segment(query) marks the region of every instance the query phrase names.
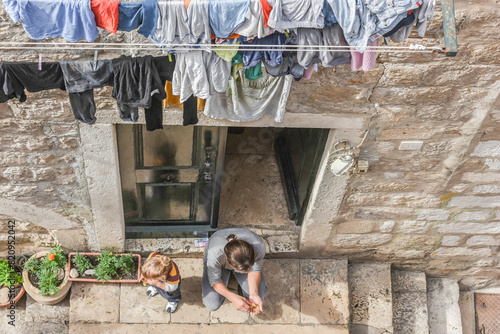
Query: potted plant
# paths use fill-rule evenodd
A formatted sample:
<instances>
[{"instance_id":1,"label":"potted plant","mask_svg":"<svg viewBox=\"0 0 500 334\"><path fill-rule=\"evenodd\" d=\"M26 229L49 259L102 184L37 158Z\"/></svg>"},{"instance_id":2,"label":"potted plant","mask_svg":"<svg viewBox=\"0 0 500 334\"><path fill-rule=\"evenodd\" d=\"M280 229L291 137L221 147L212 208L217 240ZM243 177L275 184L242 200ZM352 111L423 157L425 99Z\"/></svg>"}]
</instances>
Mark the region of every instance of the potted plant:
<instances>
[{"instance_id":1,"label":"potted plant","mask_svg":"<svg viewBox=\"0 0 500 334\"><path fill-rule=\"evenodd\" d=\"M117 254L103 249L100 253L69 253L68 257L68 261L70 265L70 281L87 282L130 283L138 283L140 280L140 272L141 256L138 254Z\"/></svg>"},{"instance_id":2,"label":"potted plant","mask_svg":"<svg viewBox=\"0 0 500 334\"><path fill-rule=\"evenodd\" d=\"M25 290L22 284L23 280L21 275L22 271L17 265L10 263L7 259L3 258L4 259L0 259L0 307L8 307L11 305L16 303L24 294Z\"/></svg>"},{"instance_id":3,"label":"potted plant","mask_svg":"<svg viewBox=\"0 0 500 334\"><path fill-rule=\"evenodd\" d=\"M23 273L24 286L28 294L39 303L51 305L56 304L63 300L69 291L72 282L68 280L69 276L69 268L67 265L67 259L60 245L57 245L48 251L39 252L35 254L25 263Z\"/></svg>"}]
</instances>

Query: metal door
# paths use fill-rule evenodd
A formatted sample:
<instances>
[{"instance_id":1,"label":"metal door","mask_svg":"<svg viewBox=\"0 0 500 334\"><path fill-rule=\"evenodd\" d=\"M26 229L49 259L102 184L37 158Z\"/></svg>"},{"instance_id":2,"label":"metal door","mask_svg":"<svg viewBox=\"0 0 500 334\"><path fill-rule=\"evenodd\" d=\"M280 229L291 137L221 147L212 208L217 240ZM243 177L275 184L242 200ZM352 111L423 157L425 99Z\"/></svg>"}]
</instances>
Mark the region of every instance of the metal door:
<instances>
[{"instance_id":1,"label":"metal door","mask_svg":"<svg viewBox=\"0 0 500 334\"><path fill-rule=\"evenodd\" d=\"M329 130L327 129L315 129L287 128L282 130L275 142L276 148L276 152L286 196L290 219L295 221L296 225L301 225L307 207L319 166L324 150Z\"/></svg>"},{"instance_id":2,"label":"metal door","mask_svg":"<svg viewBox=\"0 0 500 334\"><path fill-rule=\"evenodd\" d=\"M167 236L167 233L183 231L212 231L217 227L220 193L227 128L221 127L193 127L169 126L152 132L146 131L145 125L117 125L117 132L122 192L127 238Z\"/></svg>"}]
</instances>

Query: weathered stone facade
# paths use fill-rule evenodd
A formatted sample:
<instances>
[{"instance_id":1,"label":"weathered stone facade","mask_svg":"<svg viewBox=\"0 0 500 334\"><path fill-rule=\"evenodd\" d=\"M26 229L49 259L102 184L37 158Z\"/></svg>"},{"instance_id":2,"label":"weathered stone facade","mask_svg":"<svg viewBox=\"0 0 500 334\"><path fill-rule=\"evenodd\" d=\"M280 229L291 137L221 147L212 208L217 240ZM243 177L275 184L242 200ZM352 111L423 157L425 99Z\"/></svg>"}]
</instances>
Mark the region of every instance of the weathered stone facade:
<instances>
[{"instance_id":1,"label":"weathered stone facade","mask_svg":"<svg viewBox=\"0 0 500 334\"><path fill-rule=\"evenodd\" d=\"M307 218L303 225L299 242L299 256L345 256L354 261L371 260L391 262L401 267L425 269L428 274L456 278L466 287L481 287L494 282L499 283L500 208L500 10L494 0L468 2L456 0L456 10L459 50L457 57L448 58L440 54L406 53L384 53L379 55L376 68L369 72L352 72L347 64L333 69L321 69L312 79L293 83L283 126L332 128L329 148L335 140L347 137L356 145L368 126L371 132L359 153L360 158L370 162L369 173L334 178L328 167L331 162L325 154ZM92 182L89 178L89 153L95 143L89 142L87 125L77 123L72 117L66 92L46 91L28 95L28 103L12 101L0 105L0 212L7 219L14 219L44 228L68 249L97 249L104 233L97 218ZM99 126L121 123L108 88L95 91ZM410 39L406 44L442 45L442 17L439 5L425 39ZM2 5L0 15L0 35L4 41L29 41L21 27L11 25ZM44 56L44 60L92 59L93 51L55 51ZM146 42L137 33L119 33L115 37L101 31L100 42ZM3 61L36 61L38 56L28 51L1 51ZM421 151L403 151L398 148L402 140L422 140L423 146ZM183 124L180 110L167 110L165 114L165 124ZM228 126L229 122L213 120L200 116L200 124ZM277 126L273 121L265 120L243 126ZM27 244L26 249L51 242L44 236L43 242ZM105 216L113 225L124 226L122 221ZM101 52L100 58L113 58L118 54Z\"/></svg>"}]
</instances>

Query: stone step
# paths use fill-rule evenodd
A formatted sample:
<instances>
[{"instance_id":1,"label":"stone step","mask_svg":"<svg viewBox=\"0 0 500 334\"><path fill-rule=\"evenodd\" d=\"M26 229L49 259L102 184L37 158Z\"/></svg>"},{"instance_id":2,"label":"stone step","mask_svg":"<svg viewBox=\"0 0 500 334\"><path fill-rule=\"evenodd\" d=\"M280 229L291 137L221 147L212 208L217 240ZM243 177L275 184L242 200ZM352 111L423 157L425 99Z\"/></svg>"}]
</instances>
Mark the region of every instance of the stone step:
<instances>
[{"instance_id":1,"label":"stone step","mask_svg":"<svg viewBox=\"0 0 500 334\"><path fill-rule=\"evenodd\" d=\"M391 268L390 264L371 263L364 263L360 264L349 264L349 283L351 310L351 317L350 334L374 334L393 333L393 320L392 299L391 276Z\"/></svg>"},{"instance_id":2,"label":"stone step","mask_svg":"<svg viewBox=\"0 0 500 334\"><path fill-rule=\"evenodd\" d=\"M318 324L337 325L347 328L349 320L347 268L347 260L310 260L288 259L269 259L264 262L263 272L269 289L264 304L264 312L256 316L238 311L227 301L217 311L211 312L203 305L201 296L202 258L176 258L182 277L182 299L176 312L172 314L166 313L164 309L167 302L159 296L150 298L146 294L146 288L141 284L74 284L71 291L70 324L109 323L154 324L277 324L314 325Z\"/></svg>"},{"instance_id":3,"label":"stone step","mask_svg":"<svg viewBox=\"0 0 500 334\"><path fill-rule=\"evenodd\" d=\"M345 326L325 325L301 325L267 324L124 324L120 323L110 324L70 324L69 334L106 334L110 333L117 334L128 334L139 333L144 334L173 333L184 334L193 333L216 334L224 333L229 334L256 333L289 334L301 334L305 333L326 334L349 334L348 330Z\"/></svg>"},{"instance_id":4,"label":"stone step","mask_svg":"<svg viewBox=\"0 0 500 334\"><path fill-rule=\"evenodd\" d=\"M310 323L342 325L348 325L350 316L349 305L348 266L347 260L300 260L300 294L301 324ZM284 289L284 285L277 285Z\"/></svg>"},{"instance_id":5,"label":"stone step","mask_svg":"<svg viewBox=\"0 0 500 334\"><path fill-rule=\"evenodd\" d=\"M393 270L392 273L392 289L393 319L394 333L417 334L429 334L427 303L427 286L425 273L421 272L414 272Z\"/></svg>"},{"instance_id":6,"label":"stone step","mask_svg":"<svg viewBox=\"0 0 500 334\"><path fill-rule=\"evenodd\" d=\"M444 278L430 278L427 280L428 290L427 297L428 303L429 325L429 330L430 334L462 334L462 326L460 309L458 304L459 298L459 287L457 281Z\"/></svg>"}]
</instances>

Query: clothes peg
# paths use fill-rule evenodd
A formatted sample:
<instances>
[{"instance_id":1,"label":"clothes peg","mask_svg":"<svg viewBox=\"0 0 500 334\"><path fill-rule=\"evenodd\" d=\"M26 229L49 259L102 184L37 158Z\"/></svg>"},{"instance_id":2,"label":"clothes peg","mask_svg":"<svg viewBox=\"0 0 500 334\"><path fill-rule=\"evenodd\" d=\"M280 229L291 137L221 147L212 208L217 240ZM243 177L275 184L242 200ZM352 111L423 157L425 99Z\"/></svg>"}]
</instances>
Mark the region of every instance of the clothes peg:
<instances>
[{"instance_id":1,"label":"clothes peg","mask_svg":"<svg viewBox=\"0 0 500 334\"><path fill-rule=\"evenodd\" d=\"M172 62L172 56L170 52L168 54L169 62Z\"/></svg>"},{"instance_id":2,"label":"clothes peg","mask_svg":"<svg viewBox=\"0 0 500 334\"><path fill-rule=\"evenodd\" d=\"M42 55L40 52L39 56L38 69L40 72L42 69Z\"/></svg>"},{"instance_id":3,"label":"clothes peg","mask_svg":"<svg viewBox=\"0 0 500 334\"><path fill-rule=\"evenodd\" d=\"M286 28L284 32L287 39L288 38L290 37L289 33L287 29Z\"/></svg>"},{"instance_id":4,"label":"clothes peg","mask_svg":"<svg viewBox=\"0 0 500 334\"><path fill-rule=\"evenodd\" d=\"M98 50L95 50L94 57L94 62L97 62L98 58Z\"/></svg>"}]
</instances>

